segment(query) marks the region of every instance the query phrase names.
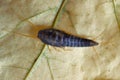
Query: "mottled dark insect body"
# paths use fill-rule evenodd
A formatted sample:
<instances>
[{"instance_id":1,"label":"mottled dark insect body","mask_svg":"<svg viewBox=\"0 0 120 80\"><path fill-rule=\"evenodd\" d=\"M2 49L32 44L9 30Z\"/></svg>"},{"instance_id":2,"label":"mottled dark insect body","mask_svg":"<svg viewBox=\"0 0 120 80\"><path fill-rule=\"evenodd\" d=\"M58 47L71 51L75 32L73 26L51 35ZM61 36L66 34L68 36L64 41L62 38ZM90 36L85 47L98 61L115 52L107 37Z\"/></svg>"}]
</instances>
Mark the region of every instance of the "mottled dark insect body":
<instances>
[{"instance_id":1,"label":"mottled dark insect body","mask_svg":"<svg viewBox=\"0 0 120 80\"><path fill-rule=\"evenodd\" d=\"M68 47L66 46L71 47L88 47L98 45L98 43L94 41L87 39L82 38L68 34L62 31L55 29L49 28L51 29L47 29L41 30L38 32L38 38L44 42L46 44L58 47Z\"/></svg>"}]
</instances>

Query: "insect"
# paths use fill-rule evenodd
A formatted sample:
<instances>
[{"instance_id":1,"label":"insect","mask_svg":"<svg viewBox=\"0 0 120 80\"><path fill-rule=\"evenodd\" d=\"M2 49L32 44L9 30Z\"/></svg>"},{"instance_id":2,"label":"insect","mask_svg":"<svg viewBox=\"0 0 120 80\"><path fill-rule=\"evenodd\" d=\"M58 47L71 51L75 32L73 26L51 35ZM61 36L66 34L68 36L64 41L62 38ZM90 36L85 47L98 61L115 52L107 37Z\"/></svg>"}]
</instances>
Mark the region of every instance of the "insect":
<instances>
[{"instance_id":1,"label":"insect","mask_svg":"<svg viewBox=\"0 0 120 80\"><path fill-rule=\"evenodd\" d=\"M51 29L47 29L41 30L38 32L38 38L46 44L58 47L68 47L66 46L71 47L87 47L94 46L98 45L98 43L89 39L82 38L68 34L62 31L55 29L49 28Z\"/></svg>"}]
</instances>

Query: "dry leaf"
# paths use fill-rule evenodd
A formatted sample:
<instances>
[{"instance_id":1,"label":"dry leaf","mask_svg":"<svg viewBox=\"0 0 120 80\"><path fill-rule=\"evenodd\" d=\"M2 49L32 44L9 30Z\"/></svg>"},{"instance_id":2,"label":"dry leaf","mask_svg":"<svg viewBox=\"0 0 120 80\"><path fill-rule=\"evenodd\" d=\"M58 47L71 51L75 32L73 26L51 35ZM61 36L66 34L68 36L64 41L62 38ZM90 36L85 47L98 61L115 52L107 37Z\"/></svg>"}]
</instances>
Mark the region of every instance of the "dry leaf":
<instances>
[{"instance_id":1,"label":"dry leaf","mask_svg":"<svg viewBox=\"0 0 120 80\"><path fill-rule=\"evenodd\" d=\"M120 70L120 55L119 57L120 47L119 39L120 33L120 14L119 16L120 10L119 11L120 4L120 0L62 0L7 0L0 0L0 80L119 80L120 78L119 74ZM59 29L71 34L91 39L96 41L100 44L98 46L85 48L78 47L78 48L74 47L70 48L71 47L65 47L65 48L46 45L36 38L38 30L42 29L50 27Z\"/></svg>"}]
</instances>

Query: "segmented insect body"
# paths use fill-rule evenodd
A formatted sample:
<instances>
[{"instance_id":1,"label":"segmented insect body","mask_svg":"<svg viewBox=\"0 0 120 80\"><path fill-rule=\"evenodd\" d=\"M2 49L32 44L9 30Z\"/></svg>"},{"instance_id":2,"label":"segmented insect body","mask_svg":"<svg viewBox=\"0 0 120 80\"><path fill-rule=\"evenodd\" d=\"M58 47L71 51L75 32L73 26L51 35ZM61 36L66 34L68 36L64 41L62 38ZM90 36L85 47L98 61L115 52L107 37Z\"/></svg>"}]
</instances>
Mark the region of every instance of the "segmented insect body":
<instances>
[{"instance_id":1,"label":"segmented insect body","mask_svg":"<svg viewBox=\"0 0 120 80\"><path fill-rule=\"evenodd\" d=\"M82 38L68 34L62 31L55 29L49 28L51 29L48 29L42 30L38 32L38 38L44 42L46 44L59 47L67 47L65 46L72 47L86 47L98 45L98 43L94 41L87 39Z\"/></svg>"}]
</instances>

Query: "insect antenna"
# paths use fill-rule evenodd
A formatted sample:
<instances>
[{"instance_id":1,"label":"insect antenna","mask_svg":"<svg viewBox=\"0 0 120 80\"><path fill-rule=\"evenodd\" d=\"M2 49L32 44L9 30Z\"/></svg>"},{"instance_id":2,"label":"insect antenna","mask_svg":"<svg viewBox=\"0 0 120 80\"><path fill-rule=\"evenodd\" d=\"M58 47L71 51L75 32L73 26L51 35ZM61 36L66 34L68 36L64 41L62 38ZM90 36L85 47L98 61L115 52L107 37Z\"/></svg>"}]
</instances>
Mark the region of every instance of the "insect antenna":
<instances>
[{"instance_id":1,"label":"insect antenna","mask_svg":"<svg viewBox=\"0 0 120 80\"><path fill-rule=\"evenodd\" d=\"M22 16L21 16L14 11L15 15L17 15L18 18L23 21L26 21L33 26L30 26L34 29L37 29L37 31L39 27L38 27L35 25L29 20L31 18L25 18ZM20 21L20 23L21 23L21 22Z\"/></svg>"},{"instance_id":2,"label":"insect antenna","mask_svg":"<svg viewBox=\"0 0 120 80\"><path fill-rule=\"evenodd\" d=\"M32 38L37 39L37 36L33 36L25 34L20 33L15 31L6 30L2 30L10 33L13 33L24 36Z\"/></svg>"},{"instance_id":3,"label":"insect antenna","mask_svg":"<svg viewBox=\"0 0 120 80\"><path fill-rule=\"evenodd\" d=\"M6 30L4 31L12 32L16 34L22 35L27 37L36 38L37 38L38 32L39 31L41 27L39 27L35 25L29 20L31 17L27 18L25 18L17 13L12 9L12 10L15 14L21 21L18 23L16 28L21 24L23 23L21 22L25 22L25 21L29 23L31 25L30 28L31 26L29 34L30 32L30 35L29 35L15 31L16 30L10 31L11 30ZM32 34L31 35L31 33L32 33Z\"/></svg>"}]
</instances>

